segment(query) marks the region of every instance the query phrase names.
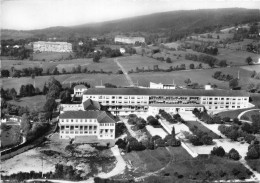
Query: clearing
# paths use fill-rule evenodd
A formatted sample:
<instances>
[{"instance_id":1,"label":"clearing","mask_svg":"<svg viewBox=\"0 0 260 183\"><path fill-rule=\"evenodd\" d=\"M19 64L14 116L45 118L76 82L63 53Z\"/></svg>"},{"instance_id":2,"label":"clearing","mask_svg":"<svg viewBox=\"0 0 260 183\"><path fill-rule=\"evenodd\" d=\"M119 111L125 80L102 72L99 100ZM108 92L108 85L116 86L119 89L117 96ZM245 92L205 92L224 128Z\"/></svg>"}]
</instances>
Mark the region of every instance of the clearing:
<instances>
[{"instance_id":1,"label":"clearing","mask_svg":"<svg viewBox=\"0 0 260 183\"><path fill-rule=\"evenodd\" d=\"M22 137L20 132L20 128L21 129L19 125L1 125L1 136L0 134L1 142L1 149L3 148L17 145L21 143Z\"/></svg>"}]
</instances>

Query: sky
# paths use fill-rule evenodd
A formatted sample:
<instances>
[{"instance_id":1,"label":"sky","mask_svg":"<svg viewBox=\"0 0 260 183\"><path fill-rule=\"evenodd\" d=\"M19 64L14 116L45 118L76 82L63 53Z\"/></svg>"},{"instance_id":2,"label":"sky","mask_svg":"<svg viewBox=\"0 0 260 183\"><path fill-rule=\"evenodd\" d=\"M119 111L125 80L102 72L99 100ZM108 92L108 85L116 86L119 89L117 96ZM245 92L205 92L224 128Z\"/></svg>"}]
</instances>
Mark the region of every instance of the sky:
<instances>
[{"instance_id":1,"label":"sky","mask_svg":"<svg viewBox=\"0 0 260 183\"><path fill-rule=\"evenodd\" d=\"M179 10L204 9L221 8L239 7L251 9L260 9L260 0L1 0L0 23L1 28L7 29L24 30L38 29L56 26L70 26L88 23L99 22L123 18L160 12Z\"/></svg>"}]
</instances>

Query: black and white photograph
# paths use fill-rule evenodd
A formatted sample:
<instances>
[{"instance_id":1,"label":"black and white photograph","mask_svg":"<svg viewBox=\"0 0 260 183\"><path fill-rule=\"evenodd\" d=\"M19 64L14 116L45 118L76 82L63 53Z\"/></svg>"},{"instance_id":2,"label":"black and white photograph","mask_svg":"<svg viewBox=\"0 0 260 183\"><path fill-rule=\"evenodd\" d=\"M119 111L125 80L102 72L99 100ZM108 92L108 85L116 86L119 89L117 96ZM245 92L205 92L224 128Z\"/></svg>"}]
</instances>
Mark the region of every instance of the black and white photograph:
<instances>
[{"instance_id":1,"label":"black and white photograph","mask_svg":"<svg viewBox=\"0 0 260 183\"><path fill-rule=\"evenodd\" d=\"M260 0L0 0L0 69L1 98L0 161L0 183L232 183L260 183Z\"/></svg>"}]
</instances>

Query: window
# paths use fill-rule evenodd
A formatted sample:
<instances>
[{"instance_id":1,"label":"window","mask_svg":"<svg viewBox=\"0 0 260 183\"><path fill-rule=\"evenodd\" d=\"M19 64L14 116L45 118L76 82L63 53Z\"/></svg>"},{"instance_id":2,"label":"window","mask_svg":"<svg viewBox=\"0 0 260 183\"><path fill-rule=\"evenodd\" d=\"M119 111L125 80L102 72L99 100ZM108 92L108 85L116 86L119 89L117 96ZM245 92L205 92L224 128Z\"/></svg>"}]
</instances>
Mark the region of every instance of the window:
<instances>
[{"instance_id":1,"label":"window","mask_svg":"<svg viewBox=\"0 0 260 183\"><path fill-rule=\"evenodd\" d=\"M71 119L71 122L73 122L73 119Z\"/></svg>"}]
</instances>

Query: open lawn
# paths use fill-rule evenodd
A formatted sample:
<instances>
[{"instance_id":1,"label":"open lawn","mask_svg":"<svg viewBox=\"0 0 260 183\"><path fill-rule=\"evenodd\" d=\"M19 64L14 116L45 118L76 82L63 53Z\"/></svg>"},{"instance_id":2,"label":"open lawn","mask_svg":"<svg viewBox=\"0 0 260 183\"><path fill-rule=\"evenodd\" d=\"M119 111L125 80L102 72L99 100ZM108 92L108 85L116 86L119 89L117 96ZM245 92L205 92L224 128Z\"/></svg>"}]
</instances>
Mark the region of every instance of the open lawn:
<instances>
[{"instance_id":1,"label":"open lawn","mask_svg":"<svg viewBox=\"0 0 260 183\"><path fill-rule=\"evenodd\" d=\"M246 66L242 66L241 68L245 70L252 71L252 72L255 71L258 73L260 72L260 65L250 65ZM259 82L260 84L260 81Z\"/></svg>"},{"instance_id":2,"label":"open lawn","mask_svg":"<svg viewBox=\"0 0 260 183\"><path fill-rule=\"evenodd\" d=\"M213 78L212 76L216 71L220 71L224 74L229 74L234 76L232 77L236 77L239 68L237 67L228 67L226 68L218 68L202 70L177 71L169 72L161 72L139 73L134 73L129 75L132 79L135 84L138 80L138 85L145 86L149 86L149 82L154 82L158 83L161 82L167 84L167 83L171 83L174 81L178 85L187 85L183 82L187 79L190 78L193 83L198 83L202 85L205 85L209 83L218 85L218 88L225 89L229 89L229 83L224 81L220 81ZM258 83L259 81L260 80L253 79L250 77L252 72L241 69L240 70L240 79L239 83L242 88L242 89L246 89L249 83Z\"/></svg>"},{"instance_id":3,"label":"open lawn","mask_svg":"<svg viewBox=\"0 0 260 183\"><path fill-rule=\"evenodd\" d=\"M120 74L109 74L111 75L105 74L68 74L64 75L55 75L54 77L64 85L69 87L71 81L72 82L82 82L80 81L88 82L91 86L92 87L99 85L100 86L102 80L102 84L106 83L110 83L119 86L127 86L128 84L127 80L125 79L124 75ZM34 80L30 77L23 77L19 78L1 78L0 81L4 89L11 88L13 88L19 93L21 85L24 85L34 83ZM42 89L44 85L48 80L51 76L37 76L39 77L35 77L35 87Z\"/></svg>"},{"instance_id":4,"label":"open lawn","mask_svg":"<svg viewBox=\"0 0 260 183\"><path fill-rule=\"evenodd\" d=\"M20 126L18 125L3 125L2 123L1 128L1 136L0 134L1 142L1 148L5 148L6 147L18 145L21 142L22 138L21 140Z\"/></svg>"},{"instance_id":5,"label":"open lawn","mask_svg":"<svg viewBox=\"0 0 260 183\"><path fill-rule=\"evenodd\" d=\"M260 115L260 108L259 110L249 111L242 115L241 118L242 119L252 121L252 120L251 116L254 115Z\"/></svg>"},{"instance_id":6,"label":"open lawn","mask_svg":"<svg viewBox=\"0 0 260 183\"><path fill-rule=\"evenodd\" d=\"M33 60L38 61L48 61L63 60L69 58L71 54L71 58L73 55L73 53L69 53L55 52L42 52L40 53L34 53L33 56Z\"/></svg>"},{"instance_id":7,"label":"open lawn","mask_svg":"<svg viewBox=\"0 0 260 183\"><path fill-rule=\"evenodd\" d=\"M219 54L215 57L218 58L220 60L221 60L225 59L229 65L246 65L247 63L245 61L247 57L251 57L253 60L254 61L258 61L259 56L256 54L245 51L238 50L233 50L229 49L219 48Z\"/></svg>"},{"instance_id":8,"label":"open lawn","mask_svg":"<svg viewBox=\"0 0 260 183\"><path fill-rule=\"evenodd\" d=\"M200 123L196 121L186 121L186 125L190 128L198 128L198 130L202 130L201 131L206 133L211 137L214 139L218 139L220 138L219 135L218 135L206 127Z\"/></svg>"},{"instance_id":9,"label":"open lawn","mask_svg":"<svg viewBox=\"0 0 260 183\"><path fill-rule=\"evenodd\" d=\"M226 117L230 117L231 119L239 117L237 116L244 111L251 109L253 108L245 108L247 109L243 109L231 110L218 113L218 117L219 116L222 118Z\"/></svg>"},{"instance_id":10,"label":"open lawn","mask_svg":"<svg viewBox=\"0 0 260 183\"><path fill-rule=\"evenodd\" d=\"M15 101L15 100L8 101L8 103L9 103L19 106L28 107L30 110L41 111L46 101L46 96L42 95L38 95L36 96L28 97L24 97L19 99Z\"/></svg>"},{"instance_id":11,"label":"open lawn","mask_svg":"<svg viewBox=\"0 0 260 183\"><path fill-rule=\"evenodd\" d=\"M260 173L260 159L254 159L250 160L247 160L248 165L254 170Z\"/></svg>"}]
</instances>

